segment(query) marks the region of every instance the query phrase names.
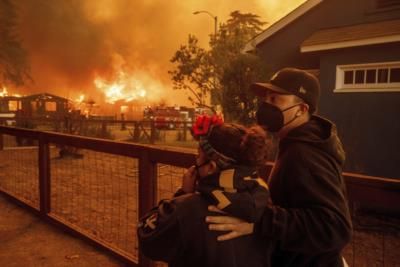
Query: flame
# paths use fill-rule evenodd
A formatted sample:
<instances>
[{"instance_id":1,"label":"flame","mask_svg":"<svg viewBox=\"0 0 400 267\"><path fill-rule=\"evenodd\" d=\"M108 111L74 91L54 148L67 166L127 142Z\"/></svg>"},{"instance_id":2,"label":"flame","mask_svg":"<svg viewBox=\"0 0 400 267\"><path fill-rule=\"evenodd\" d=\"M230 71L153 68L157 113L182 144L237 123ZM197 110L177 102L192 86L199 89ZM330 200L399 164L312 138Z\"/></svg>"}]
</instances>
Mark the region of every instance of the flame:
<instances>
[{"instance_id":1,"label":"flame","mask_svg":"<svg viewBox=\"0 0 400 267\"><path fill-rule=\"evenodd\" d=\"M213 20L205 14L194 16L193 11L206 10L218 16L218 23L227 21L230 12L236 10L260 15L262 21L270 22L264 27L269 27L275 21L305 0L267 0L231 1L212 0L198 1L163 1L157 0L140 1L112 0L46 1L46 4L39 5L33 0L27 0L17 4L18 18L18 31L29 56L29 62L31 66L31 74L36 86L27 89L29 93L39 93L43 91L58 95L70 96L70 88L80 88L87 91L87 96L98 97L100 90L93 92L94 73L113 73L120 68L114 68L113 55L117 51L123 59L122 66L127 73L134 73L137 78L137 70L147 70L147 76L152 77L156 88L162 88L163 96L157 95L141 75L138 79L143 82L146 94L143 98L158 101L162 99L169 102L190 104L185 90L171 90L172 82L166 70L172 68L170 60L177 49L187 41L188 32L198 36L200 47L208 47L209 35L213 33ZM161 87L156 84L160 81L167 86ZM45 42L47 49L42 49ZM114 80L107 80L111 85ZM54 29L67 29L68 34L63 30ZM102 98L99 103L103 104ZM66 88L61 90L55 88Z\"/></svg>"},{"instance_id":2,"label":"flame","mask_svg":"<svg viewBox=\"0 0 400 267\"><path fill-rule=\"evenodd\" d=\"M77 102L79 104L83 103L85 99L85 95L83 94L82 94L74 101Z\"/></svg>"},{"instance_id":3,"label":"flame","mask_svg":"<svg viewBox=\"0 0 400 267\"><path fill-rule=\"evenodd\" d=\"M149 92L151 91L154 97L158 97L158 92L163 90L162 88L163 86L149 77L148 74L144 74L138 73L133 76L128 76L124 71L120 71L117 73L117 77L113 82L108 81L101 77L97 77L94 81L94 85L100 90L104 93L107 103L113 104L118 101L122 100L128 102L135 100L142 101L147 101L151 98ZM140 75L140 79L138 78Z\"/></svg>"},{"instance_id":4,"label":"flame","mask_svg":"<svg viewBox=\"0 0 400 267\"><path fill-rule=\"evenodd\" d=\"M3 97L8 96L8 92L6 87L3 87L2 90L2 92L0 92L0 97Z\"/></svg>"},{"instance_id":5,"label":"flame","mask_svg":"<svg viewBox=\"0 0 400 267\"><path fill-rule=\"evenodd\" d=\"M0 97L2 97L11 96L9 95L16 97L21 97L24 95L18 94L9 94L9 93L6 87L2 87L2 91L0 91Z\"/></svg>"},{"instance_id":6,"label":"flame","mask_svg":"<svg viewBox=\"0 0 400 267\"><path fill-rule=\"evenodd\" d=\"M146 91L144 90L140 90L138 93L140 97L145 97L146 95Z\"/></svg>"},{"instance_id":7,"label":"flame","mask_svg":"<svg viewBox=\"0 0 400 267\"><path fill-rule=\"evenodd\" d=\"M84 94L80 94L74 101L74 108L81 111L82 114L86 117L88 117L90 114L90 112L88 108L88 102L90 102L90 100L86 100L86 96Z\"/></svg>"}]
</instances>

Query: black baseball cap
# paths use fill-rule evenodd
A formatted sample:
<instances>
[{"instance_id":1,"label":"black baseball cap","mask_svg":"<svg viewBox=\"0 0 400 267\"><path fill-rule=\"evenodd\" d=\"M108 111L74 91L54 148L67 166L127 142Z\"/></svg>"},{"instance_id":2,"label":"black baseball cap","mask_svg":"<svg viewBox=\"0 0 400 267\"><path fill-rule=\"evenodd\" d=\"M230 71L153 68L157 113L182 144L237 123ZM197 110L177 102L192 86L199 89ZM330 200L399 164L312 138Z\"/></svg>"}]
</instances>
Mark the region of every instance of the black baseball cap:
<instances>
[{"instance_id":1,"label":"black baseball cap","mask_svg":"<svg viewBox=\"0 0 400 267\"><path fill-rule=\"evenodd\" d=\"M310 73L306 71L294 68L283 68L273 75L269 83L256 83L252 84L250 88L256 95L260 96L264 96L267 90L270 90L280 94L286 94L295 95L300 98L309 105L310 113L314 113L317 107L319 99L320 91L320 85L318 80L315 76Z\"/></svg>"}]
</instances>

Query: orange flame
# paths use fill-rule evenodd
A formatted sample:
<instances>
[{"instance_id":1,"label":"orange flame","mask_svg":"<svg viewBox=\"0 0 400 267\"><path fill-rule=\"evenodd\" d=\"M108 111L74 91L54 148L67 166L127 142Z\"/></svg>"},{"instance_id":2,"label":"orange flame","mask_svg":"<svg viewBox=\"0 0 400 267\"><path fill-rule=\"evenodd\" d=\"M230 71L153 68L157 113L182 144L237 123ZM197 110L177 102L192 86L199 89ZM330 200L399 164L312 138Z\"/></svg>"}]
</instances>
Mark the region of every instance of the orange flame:
<instances>
[{"instance_id":1,"label":"orange flame","mask_svg":"<svg viewBox=\"0 0 400 267\"><path fill-rule=\"evenodd\" d=\"M145 90L141 88L141 83L133 78L128 78L125 73L121 71L118 75L116 81L110 83L103 79L99 77L95 79L94 83L96 87L104 92L106 98L106 102L113 104L114 103L119 100L124 100L127 102L131 101L140 97L144 97L146 95Z\"/></svg>"},{"instance_id":2,"label":"orange flame","mask_svg":"<svg viewBox=\"0 0 400 267\"><path fill-rule=\"evenodd\" d=\"M3 97L8 96L8 92L6 87L3 87L2 90L2 92L0 92L0 97Z\"/></svg>"},{"instance_id":3,"label":"orange flame","mask_svg":"<svg viewBox=\"0 0 400 267\"><path fill-rule=\"evenodd\" d=\"M17 94L9 94L9 93L6 87L2 87L2 91L0 91L0 97L13 96L17 97L21 97L23 95Z\"/></svg>"},{"instance_id":4,"label":"orange flame","mask_svg":"<svg viewBox=\"0 0 400 267\"><path fill-rule=\"evenodd\" d=\"M82 94L72 102L74 102L75 109L76 108L77 109L83 110L85 107L85 96L86 95Z\"/></svg>"},{"instance_id":5,"label":"orange flame","mask_svg":"<svg viewBox=\"0 0 400 267\"><path fill-rule=\"evenodd\" d=\"M74 101L78 103L78 104L82 104L83 103L85 99L85 95L83 94L82 94Z\"/></svg>"},{"instance_id":6,"label":"orange flame","mask_svg":"<svg viewBox=\"0 0 400 267\"><path fill-rule=\"evenodd\" d=\"M129 76L123 71L119 71L117 77L114 81L110 82L106 80L101 77L97 77L94 81L96 88L100 90L104 93L107 103L113 104L118 101L122 100L128 102L135 100L144 101L154 100L159 98L159 92L164 90L162 84L154 80L147 74L142 74L138 72L135 76Z\"/></svg>"}]
</instances>

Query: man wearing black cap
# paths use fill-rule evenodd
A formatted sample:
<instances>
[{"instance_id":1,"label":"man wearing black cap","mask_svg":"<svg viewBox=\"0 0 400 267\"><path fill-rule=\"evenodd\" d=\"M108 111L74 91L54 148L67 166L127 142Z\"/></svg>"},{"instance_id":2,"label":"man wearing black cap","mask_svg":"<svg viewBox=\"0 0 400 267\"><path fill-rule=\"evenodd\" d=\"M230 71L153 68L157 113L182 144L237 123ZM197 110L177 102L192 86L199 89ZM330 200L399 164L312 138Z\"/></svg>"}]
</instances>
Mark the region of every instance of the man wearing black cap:
<instances>
[{"instance_id":1,"label":"man wearing black cap","mask_svg":"<svg viewBox=\"0 0 400 267\"><path fill-rule=\"evenodd\" d=\"M252 224L227 216L215 216L206 218L211 230L224 231L230 231L217 239L222 241L253 233L257 236L269 240L277 241L272 266L343 266L341 251L350 240L352 227L347 202L345 183L341 173L345 155L334 124L319 116L314 115L318 104L320 89L318 80L308 72L292 68L286 68L277 72L271 79L269 83L254 83L251 88L256 95L262 100L256 115L259 124L266 127L270 132L275 132L279 138L279 149L276 161L268 181L270 188L272 200L274 204L267 207L260 221ZM215 207L210 207L210 210L216 211Z\"/></svg>"}]
</instances>

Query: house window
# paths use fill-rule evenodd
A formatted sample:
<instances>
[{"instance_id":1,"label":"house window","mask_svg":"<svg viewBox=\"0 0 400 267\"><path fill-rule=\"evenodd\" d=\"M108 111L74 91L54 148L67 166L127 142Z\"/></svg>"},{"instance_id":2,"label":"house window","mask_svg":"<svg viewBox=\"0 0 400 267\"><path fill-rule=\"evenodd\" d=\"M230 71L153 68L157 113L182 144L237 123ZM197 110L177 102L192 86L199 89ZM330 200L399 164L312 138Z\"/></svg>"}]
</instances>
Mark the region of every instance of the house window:
<instances>
[{"instance_id":1,"label":"house window","mask_svg":"<svg viewBox=\"0 0 400 267\"><path fill-rule=\"evenodd\" d=\"M400 83L400 68L393 68L391 69L390 82L393 83Z\"/></svg>"},{"instance_id":2,"label":"house window","mask_svg":"<svg viewBox=\"0 0 400 267\"><path fill-rule=\"evenodd\" d=\"M368 84L372 84L376 83L376 74L377 70L375 69L369 69L367 70L366 71L366 83Z\"/></svg>"},{"instance_id":3,"label":"house window","mask_svg":"<svg viewBox=\"0 0 400 267\"><path fill-rule=\"evenodd\" d=\"M395 91L400 92L400 62L386 62L382 63L375 63L351 65L341 65L337 66L336 77L336 83L335 92L386 92Z\"/></svg>"},{"instance_id":4,"label":"house window","mask_svg":"<svg viewBox=\"0 0 400 267\"><path fill-rule=\"evenodd\" d=\"M8 103L8 107L9 111L17 111L18 109L18 101L10 100Z\"/></svg>"},{"instance_id":5,"label":"house window","mask_svg":"<svg viewBox=\"0 0 400 267\"><path fill-rule=\"evenodd\" d=\"M388 79L388 69L384 68L385 69L378 69L378 79L377 77L378 83L387 83Z\"/></svg>"},{"instance_id":6,"label":"house window","mask_svg":"<svg viewBox=\"0 0 400 267\"><path fill-rule=\"evenodd\" d=\"M356 70L355 73L355 78L354 83L357 84L362 84L364 83L364 79L365 75L363 74L365 74L365 70Z\"/></svg>"},{"instance_id":7,"label":"house window","mask_svg":"<svg viewBox=\"0 0 400 267\"><path fill-rule=\"evenodd\" d=\"M45 104L45 110L48 111L52 111L50 112L57 111L57 107L56 102L50 101L46 101Z\"/></svg>"},{"instance_id":8,"label":"house window","mask_svg":"<svg viewBox=\"0 0 400 267\"><path fill-rule=\"evenodd\" d=\"M353 75L354 77L354 71L344 71L344 83L347 84L353 84L353 79L354 81Z\"/></svg>"}]
</instances>

